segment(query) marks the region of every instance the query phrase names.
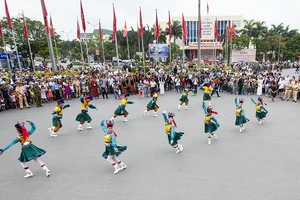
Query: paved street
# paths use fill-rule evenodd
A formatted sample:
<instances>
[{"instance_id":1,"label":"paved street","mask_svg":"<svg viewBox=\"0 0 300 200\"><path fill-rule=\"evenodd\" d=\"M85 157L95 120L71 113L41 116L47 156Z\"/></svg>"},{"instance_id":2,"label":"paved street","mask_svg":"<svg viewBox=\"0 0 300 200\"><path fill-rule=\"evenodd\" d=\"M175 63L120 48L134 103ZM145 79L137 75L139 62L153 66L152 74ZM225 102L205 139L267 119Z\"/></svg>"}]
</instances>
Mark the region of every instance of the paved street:
<instances>
[{"instance_id":1,"label":"paved street","mask_svg":"<svg viewBox=\"0 0 300 200\"><path fill-rule=\"evenodd\" d=\"M217 132L219 137L217 141L213 140L211 145L207 145L207 137L204 133L203 122L204 113L201 107L202 92L195 97L190 97L189 111L177 111L178 101L181 95L167 92L165 96L160 96L158 102L160 108L158 117L152 117L152 112L143 117L142 112L150 99L138 99L137 95L129 98L136 103L127 106L129 122L123 124L121 116L115 120L115 130L118 135L118 144L128 146L128 150L120 156L128 168L116 175L112 174L114 170L101 156L104 150L103 139L103 132L98 124L104 119L109 119L120 102L113 99L105 100L101 99L92 101L99 110L90 110L90 114L93 119L92 125L95 129L78 132L75 118L80 110L80 103L78 98L66 103L71 103L71 107L64 111L63 126L57 138L50 138L47 128L51 126L51 113L55 103L47 104L42 108L33 107L29 110L15 110L0 113L1 125L1 133L0 148L4 147L16 137L14 125L16 121L29 119L36 123L37 129L31 139L35 145L48 151L41 159L51 171L51 177L46 178L43 170L34 162L28 163L35 176L29 179L22 178L26 174L18 162L20 150L20 143L16 145L4 153L0 158L0 192L2 200L28 199L35 200L68 200L83 199L87 200L110 199L139 200L217 199L232 200L280 200L284 199L293 200L300 199L300 184L299 165L300 139L298 127L299 119L300 103L283 102L278 99L274 103L264 96L269 114L262 125L258 125L255 116L255 107L248 96L242 97L246 99L244 106L249 121L243 134L238 132L239 128L234 125L235 115L234 96L226 93L221 93L222 97L213 99L213 109L220 113L216 116L221 126ZM177 130L186 132L181 141L184 147L184 151L178 155L169 145L164 130L164 122L161 114L163 110L176 112Z\"/></svg>"}]
</instances>

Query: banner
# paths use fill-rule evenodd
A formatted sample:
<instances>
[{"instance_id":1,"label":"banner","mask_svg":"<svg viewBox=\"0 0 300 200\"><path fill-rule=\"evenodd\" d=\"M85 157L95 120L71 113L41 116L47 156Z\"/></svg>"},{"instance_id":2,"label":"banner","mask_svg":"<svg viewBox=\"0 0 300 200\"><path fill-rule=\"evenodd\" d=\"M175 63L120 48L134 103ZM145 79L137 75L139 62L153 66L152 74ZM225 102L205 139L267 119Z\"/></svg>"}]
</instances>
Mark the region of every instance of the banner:
<instances>
[{"instance_id":1,"label":"banner","mask_svg":"<svg viewBox=\"0 0 300 200\"><path fill-rule=\"evenodd\" d=\"M151 58L167 58L168 56L168 45L166 44L149 44L150 59Z\"/></svg>"},{"instance_id":2,"label":"banner","mask_svg":"<svg viewBox=\"0 0 300 200\"><path fill-rule=\"evenodd\" d=\"M212 19L208 17L206 17L201 21L202 23L202 35L201 39L208 39L212 40L216 37L214 37L215 21Z\"/></svg>"},{"instance_id":3,"label":"banner","mask_svg":"<svg viewBox=\"0 0 300 200\"><path fill-rule=\"evenodd\" d=\"M242 50L232 50L232 62L242 62L240 61L249 62L255 62L256 60L256 49L244 49Z\"/></svg>"}]
</instances>

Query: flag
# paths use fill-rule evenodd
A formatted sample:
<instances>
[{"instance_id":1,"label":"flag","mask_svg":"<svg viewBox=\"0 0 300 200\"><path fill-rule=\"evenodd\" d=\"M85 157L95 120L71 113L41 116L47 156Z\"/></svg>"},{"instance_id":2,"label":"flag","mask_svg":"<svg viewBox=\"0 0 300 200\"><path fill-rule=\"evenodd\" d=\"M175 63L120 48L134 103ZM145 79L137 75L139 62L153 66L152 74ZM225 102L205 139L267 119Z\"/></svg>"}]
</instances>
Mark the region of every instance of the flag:
<instances>
[{"instance_id":1,"label":"flag","mask_svg":"<svg viewBox=\"0 0 300 200\"><path fill-rule=\"evenodd\" d=\"M123 34L124 39L127 35L127 25L125 20L125 23L123 33Z\"/></svg>"},{"instance_id":2,"label":"flag","mask_svg":"<svg viewBox=\"0 0 300 200\"><path fill-rule=\"evenodd\" d=\"M170 10L169 12L169 18L168 22L169 34L169 43L171 41L172 35L172 26L170 14Z\"/></svg>"},{"instance_id":3,"label":"flag","mask_svg":"<svg viewBox=\"0 0 300 200\"><path fill-rule=\"evenodd\" d=\"M219 40L220 38L218 26L218 22L217 18L215 22L214 33L215 39Z\"/></svg>"},{"instance_id":4,"label":"flag","mask_svg":"<svg viewBox=\"0 0 300 200\"><path fill-rule=\"evenodd\" d=\"M99 28L98 32L99 30L99 36L101 42L103 40L103 36L101 24L100 19L99 20Z\"/></svg>"},{"instance_id":5,"label":"flag","mask_svg":"<svg viewBox=\"0 0 300 200\"><path fill-rule=\"evenodd\" d=\"M86 32L86 26L84 12L82 4L82 1L80 1L80 9L81 13L82 27L83 31Z\"/></svg>"},{"instance_id":6,"label":"flag","mask_svg":"<svg viewBox=\"0 0 300 200\"><path fill-rule=\"evenodd\" d=\"M233 23L232 22L231 33L231 37L233 37L235 40L236 38L236 33L235 28ZM231 39L232 39L232 38L231 38Z\"/></svg>"},{"instance_id":7,"label":"flag","mask_svg":"<svg viewBox=\"0 0 300 200\"><path fill-rule=\"evenodd\" d=\"M25 16L23 14L23 24L24 28L23 26L24 30L24 37L27 38L28 38L28 28L26 22Z\"/></svg>"},{"instance_id":8,"label":"flag","mask_svg":"<svg viewBox=\"0 0 300 200\"><path fill-rule=\"evenodd\" d=\"M52 18L50 15L50 27L49 25L50 33L50 34L51 39L54 35L54 32L52 20Z\"/></svg>"},{"instance_id":9,"label":"flag","mask_svg":"<svg viewBox=\"0 0 300 200\"><path fill-rule=\"evenodd\" d=\"M141 7L140 8L140 36L142 37L144 35L144 31L142 18L142 14Z\"/></svg>"},{"instance_id":10,"label":"flag","mask_svg":"<svg viewBox=\"0 0 300 200\"><path fill-rule=\"evenodd\" d=\"M0 23L0 37L3 37L2 24L1 20Z\"/></svg>"},{"instance_id":11,"label":"flag","mask_svg":"<svg viewBox=\"0 0 300 200\"><path fill-rule=\"evenodd\" d=\"M80 41L81 37L80 32L80 27L78 19L77 20L77 37Z\"/></svg>"},{"instance_id":12,"label":"flag","mask_svg":"<svg viewBox=\"0 0 300 200\"><path fill-rule=\"evenodd\" d=\"M141 35L141 31L137 23L137 29L138 41L140 41Z\"/></svg>"},{"instance_id":13,"label":"flag","mask_svg":"<svg viewBox=\"0 0 300 200\"><path fill-rule=\"evenodd\" d=\"M46 34L48 34L48 22L47 17L48 15L44 0L42 0L42 10L44 19L44 23L45 29Z\"/></svg>"},{"instance_id":14,"label":"flag","mask_svg":"<svg viewBox=\"0 0 300 200\"><path fill-rule=\"evenodd\" d=\"M160 36L159 29L158 19L157 10L156 11L156 17L155 28L154 33L156 40L158 40Z\"/></svg>"},{"instance_id":15,"label":"flag","mask_svg":"<svg viewBox=\"0 0 300 200\"><path fill-rule=\"evenodd\" d=\"M199 26L199 37L202 38L202 21L200 17Z\"/></svg>"},{"instance_id":16,"label":"flag","mask_svg":"<svg viewBox=\"0 0 300 200\"><path fill-rule=\"evenodd\" d=\"M10 16L9 9L8 8L7 1L5 0L5 6L7 21L8 25L11 31L12 31L13 28L12 23Z\"/></svg>"},{"instance_id":17,"label":"flag","mask_svg":"<svg viewBox=\"0 0 300 200\"><path fill-rule=\"evenodd\" d=\"M114 41L117 33L117 21L115 12L114 3L113 6L113 30L112 37L112 41Z\"/></svg>"},{"instance_id":18,"label":"flag","mask_svg":"<svg viewBox=\"0 0 300 200\"><path fill-rule=\"evenodd\" d=\"M209 5L207 1L207 16L209 13Z\"/></svg>"},{"instance_id":19,"label":"flag","mask_svg":"<svg viewBox=\"0 0 300 200\"><path fill-rule=\"evenodd\" d=\"M183 13L182 14L182 37L183 43L185 43L187 39L188 32L185 20Z\"/></svg>"}]
</instances>

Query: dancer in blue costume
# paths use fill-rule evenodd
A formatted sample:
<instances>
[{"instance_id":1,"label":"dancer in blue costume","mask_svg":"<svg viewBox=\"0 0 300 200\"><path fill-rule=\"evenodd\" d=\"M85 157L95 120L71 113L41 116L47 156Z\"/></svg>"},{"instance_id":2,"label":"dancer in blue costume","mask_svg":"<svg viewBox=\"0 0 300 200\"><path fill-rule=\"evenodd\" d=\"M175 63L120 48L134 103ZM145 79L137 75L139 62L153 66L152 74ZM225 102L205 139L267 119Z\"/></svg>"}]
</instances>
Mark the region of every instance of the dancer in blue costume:
<instances>
[{"instance_id":1,"label":"dancer in blue costume","mask_svg":"<svg viewBox=\"0 0 300 200\"><path fill-rule=\"evenodd\" d=\"M205 129L205 133L209 134L208 135L208 143L210 146L211 142L211 138L213 135L216 140L217 138L217 134L215 132L220 126L220 125L216 119L211 115L214 114L218 114L217 112L213 111L214 110L210 107L207 107L207 109L204 101L202 104L202 107L205 114L204 125Z\"/></svg>"},{"instance_id":2,"label":"dancer in blue costume","mask_svg":"<svg viewBox=\"0 0 300 200\"><path fill-rule=\"evenodd\" d=\"M174 148L176 149L176 152L177 154L183 151L183 145L178 143L179 139L180 140L184 133L182 132L176 132L177 125L174 119L175 113L169 112L168 115L166 111L165 110L162 114L165 122L165 129L168 139L169 144Z\"/></svg>"},{"instance_id":3,"label":"dancer in blue costume","mask_svg":"<svg viewBox=\"0 0 300 200\"><path fill-rule=\"evenodd\" d=\"M187 88L182 94L181 98L179 100L180 102L177 109L178 109L179 112L180 110L182 105L185 104L185 110L188 110L189 99L188 98L188 94L190 90Z\"/></svg>"},{"instance_id":4,"label":"dancer in blue costume","mask_svg":"<svg viewBox=\"0 0 300 200\"><path fill-rule=\"evenodd\" d=\"M118 146L116 140L117 134L113 131L114 121L106 121L106 127L104 121L105 120L103 120L100 125L102 129L106 134L104 137L105 147L105 151L102 156L104 158L115 168L114 174L116 174L120 171L127 168L125 164L120 160L117 157L123 152L127 149L127 146Z\"/></svg>"},{"instance_id":5,"label":"dancer in blue costume","mask_svg":"<svg viewBox=\"0 0 300 200\"><path fill-rule=\"evenodd\" d=\"M63 115L63 109L70 107L70 104L64 105L64 99L61 98L61 99L57 101L57 105L52 113L53 117L52 119L52 123L53 127L49 128L51 138L52 137L56 137L59 135L55 134L60 130L62 126L62 122L61 122Z\"/></svg>"},{"instance_id":6,"label":"dancer in blue costume","mask_svg":"<svg viewBox=\"0 0 300 200\"><path fill-rule=\"evenodd\" d=\"M234 101L235 103L236 108L235 115L236 113L236 118L235 125L240 126L240 128L239 132L241 133L245 128L244 129L244 124L248 122L250 120L246 118L246 114L243 108L242 107L245 100L243 99L239 99L239 101L237 96Z\"/></svg>"},{"instance_id":7,"label":"dancer in blue costume","mask_svg":"<svg viewBox=\"0 0 300 200\"><path fill-rule=\"evenodd\" d=\"M157 104L158 97L158 93L156 93L158 92L154 93L151 100L147 105L146 107L148 108L144 111L143 112L143 116L145 116L147 112L151 111L152 110L154 111L153 116L156 117L157 117L157 112L159 108L159 106Z\"/></svg>"},{"instance_id":8,"label":"dancer in blue costume","mask_svg":"<svg viewBox=\"0 0 300 200\"><path fill-rule=\"evenodd\" d=\"M268 105L264 103L262 97L258 97L258 102L255 102L251 96L251 101L255 104L256 112L256 117L259 123L260 126L262 123L262 119L263 121L266 116L267 116L268 112L264 106L264 105Z\"/></svg>"},{"instance_id":9,"label":"dancer in blue costume","mask_svg":"<svg viewBox=\"0 0 300 200\"><path fill-rule=\"evenodd\" d=\"M11 143L4 148L0 150L0 154L1 156L4 152L17 143L20 142L22 148L20 156L18 160L20 161L21 165L27 173L27 174L23 177L28 178L33 176L33 174L29 168L25 163L30 161L33 160L40 165L42 169L46 171L46 176L49 177L50 175L50 171L46 166L39 158L39 157L43 156L46 152L46 151L37 147L31 142L30 137L35 131L36 127L34 123L28 120L25 122L28 122L31 126L31 128L28 132L23 123L19 123L18 121L15 127L18 134L18 137L14 139Z\"/></svg>"},{"instance_id":10,"label":"dancer in blue costume","mask_svg":"<svg viewBox=\"0 0 300 200\"><path fill-rule=\"evenodd\" d=\"M128 101L128 97L130 96L130 93L126 93L124 97L121 101L120 105L118 107L115 111L113 116L110 120L112 121L113 120L118 116L124 116L123 121L124 122L128 122L127 117L129 114L126 109L126 105L129 104L134 104L134 102L130 101Z\"/></svg>"}]
</instances>

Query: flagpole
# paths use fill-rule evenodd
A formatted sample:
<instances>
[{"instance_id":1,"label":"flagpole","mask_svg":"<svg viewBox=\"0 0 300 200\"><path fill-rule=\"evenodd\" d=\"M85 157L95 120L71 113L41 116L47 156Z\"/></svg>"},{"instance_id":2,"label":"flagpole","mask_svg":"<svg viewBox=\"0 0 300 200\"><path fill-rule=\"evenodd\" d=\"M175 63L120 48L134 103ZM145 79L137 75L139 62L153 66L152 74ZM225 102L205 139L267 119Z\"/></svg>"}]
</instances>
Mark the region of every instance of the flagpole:
<instances>
[{"instance_id":1,"label":"flagpole","mask_svg":"<svg viewBox=\"0 0 300 200\"><path fill-rule=\"evenodd\" d=\"M201 62L201 39L200 34L202 33L198 33L198 56L197 54L198 60L198 67L200 66ZM198 0L198 26L200 26L198 29L200 31L202 31L201 27L201 23L202 23L201 20L201 0Z\"/></svg>"},{"instance_id":2,"label":"flagpole","mask_svg":"<svg viewBox=\"0 0 300 200\"><path fill-rule=\"evenodd\" d=\"M128 57L129 61L130 60L130 56L129 45L128 36L128 32L126 36L127 43Z\"/></svg>"},{"instance_id":3,"label":"flagpole","mask_svg":"<svg viewBox=\"0 0 300 200\"><path fill-rule=\"evenodd\" d=\"M53 71L56 72L56 66L54 56L52 43L50 33L49 26L45 27L46 29L46 36L48 44L49 51L49 55L51 59L52 67ZM43 10L44 10L43 4L43 0L41 0L42 11ZM44 17L46 17L45 15Z\"/></svg>"},{"instance_id":4,"label":"flagpole","mask_svg":"<svg viewBox=\"0 0 300 200\"><path fill-rule=\"evenodd\" d=\"M56 40L55 34L53 36L55 48L56 54L57 65L58 63L59 65L58 52Z\"/></svg>"},{"instance_id":5,"label":"flagpole","mask_svg":"<svg viewBox=\"0 0 300 200\"><path fill-rule=\"evenodd\" d=\"M29 37L29 36L28 34L27 38L29 50L31 62L32 64L33 70L35 73L35 66L34 61L32 55L31 47ZM22 10L23 18L25 20L24 10L23 12Z\"/></svg>"},{"instance_id":6,"label":"flagpole","mask_svg":"<svg viewBox=\"0 0 300 200\"><path fill-rule=\"evenodd\" d=\"M144 73L145 75L145 56L144 47L143 36L141 36L141 41L142 39L141 43L142 41L142 47L143 61ZM142 28L143 28L143 27L142 26Z\"/></svg>"},{"instance_id":7,"label":"flagpole","mask_svg":"<svg viewBox=\"0 0 300 200\"><path fill-rule=\"evenodd\" d=\"M84 62L83 49L82 43L81 39L79 40L81 52L81 61Z\"/></svg>"},{"instance_id":8,"label":"flagpole","mask_svg":"<svg viewBox=\"0 0 300 200\"><path fill-rule=\"evenodd\" d=\"M88 40L86 32L84 32L86 41L85 40L86 47L86 51L88 63L89 68L90 66L90 60L89 53L88 44Z\"/></svg>"},{"instance_id":9,"label":"flagpole","mask_svg":"<svg viewBox=\"0 0 300 200\"><path fill-rule=\"evenodd\" d=\"M171 41L169 41L170 49L169 47L170 56L169 54L170 58L169 64L170 63L171 65L172 59L171 49L172 45L171 47Z\"/></svg>"},{"instance_id":10,"label":"flagpole","mask_svg":"<svg viewBox=\"0 0 300 200\"><path fill-rule=\"evenodd\" d=\"M101 42L102 51L103 57L103 64L105 67L105 62L106 62L105 58L104 45L102 34L102 30L98 30L101 31L101 35L99 35ZM99 17L99 22L101 26L101 21ZM102 26L98 27L102 29Z\"/></svg>"},{"instance_id":11,"label":"flagpole","mask_svg":"<svg viewBox=\"0 0 300 200\"><path fill-rule=\"evenodd\" d=\"M20 61L18 50L16 43L15 36L13 28L12 29L11 31L12 33L14 45L16 51L17 59L19 67L19 70L22 71L22 67Z\"/></svg>"},{"instance_id":12,"label":"flagpole","mask_svg":"<svg viewBox=\"0 0 300 200\"><path fill-rule=\"evenodd\" d=\"M117 31L115 34L115 42L116 50L117 64L119 68L119 57L118 50L117 37Z\"/></svg>"},{"instance_id":13,"label":"flagpole","mask_svg":"<svg viewBox=\"0 0 300 200\"><path fill-rule=\"evenodd\" d=\"M6 47L6 43L4 37L4 33L2 37L3 41L4 49L5 49L6 57L7 62L9 71L11 71L10 63L9 58L9 57Z\"/></svg>"}]
</instances>

